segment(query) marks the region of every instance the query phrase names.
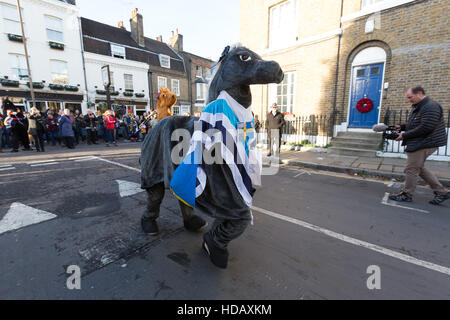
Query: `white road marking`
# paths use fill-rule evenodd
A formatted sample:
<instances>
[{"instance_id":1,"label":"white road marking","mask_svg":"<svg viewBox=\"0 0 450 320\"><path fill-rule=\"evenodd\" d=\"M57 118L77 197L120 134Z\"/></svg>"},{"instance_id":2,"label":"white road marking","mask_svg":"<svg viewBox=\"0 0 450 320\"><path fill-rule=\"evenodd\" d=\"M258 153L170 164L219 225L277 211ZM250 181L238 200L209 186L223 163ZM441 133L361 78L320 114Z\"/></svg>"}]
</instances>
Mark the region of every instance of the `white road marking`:
<instances>
[{"instance_id":1,"label":"white road marking","mask_svg":"<svg viewBox=\"0 0 450 320\"><path fill-rule=\"evenodd\" d=\"M26 163L30 165L43 163L55 162L56 160L60 160L58 159L50 159L46 160L44 160L36 161L28 162Z\"/></svg>"},{"instance_id":2,"label":"white road marking","mask_svg":"<svg viewBox=\"0 0 450 320\"><path fill-rule=\"evenodd\" d=\"M35 224L56 218L57 216L51 213L24 205L20 203L13 203L7 213L0 222L0 234L4 233L8 231L14 230Z\"/></svg>"},{"instance_id":3,"label":"white road marking","mask_svg":"<svg viewBox=\"0 0 450 320\"><path fill-rule=\"evenodd\" d=\"M125 197L140 193L144 191L138 183L131 182L120 180L116 180L116 181L119 185L119 189L120 197Z\"/></svg>"},{"instance_id":4,"label":"white road marking","mask_svg":"<svg viewBox=\"0 0 450 320\"><path fill-rule=\"evenodd\" d=\"M305 171L303 172L302 172L298 174L295 176L293 177L295 178L304 174L309 174L307 175L311 176L311 173Z\"/></svg>"},{"instance_id":5,"label":"white road marking","mask_svg":"<svg viewBox=\"0 0 450 320\"><path fill-rule=\"evenodd\" d=\"M96 157L91 156L91 157L81 159L75 160L73 161L75 162L79 162L88 161L97 160Z\"/></svg>"},{"instance_id":6,"label":"white road marking","mask_svg":"<svg viewBox=\"0 0 450 320\"><path fill-rule=\"evenodd\" d=\"M45 163L41 163L29 165L32 167L45 166L59 164L59 162L47 162Z\"/></svg>"},{"instance_id":7,"label":"white road marking","mask_svg":"<svg viewBox=\"0 0 450 320\"><path fill-rule=\"evenodd\" d=\"M398 207L399 208L411 210L424 213L431 213L428 211L424 210L410 207L404 206L399 205L394 203L391 203L387 200L389 200L389 193L385 193L385 194L381 202L381 204L394 207Z\"/></svg>"},{"instance_id":8,"label":"white road marking","mask_svg":"<svg viewBox=\"0 0 450 320\"><path fill-rule=\"evenodd\" d=\"M76 157L68 158L68 160L78 160L87 159L91 159L95 156L79 156L81 157Z\"/></svg>"},{"instance_id":9,"label":"white road marking","mask_svg":"<svg viewBox=\"0 0 450 320\"><path fill-rule=\"evenodd\" d=\"M140 173L141 171L140 169L136 168L121 164L121 163L116 162L108 160L98 157L94 157L95 159L112 164L135 171Z\"/></svg>"},{"instance_id":10,"label":"white road marking","mask_svg":"<svg viewBox=\"0 0 450 320\"><path fill-rule=\"evenodd\" d=\"M328 236L333 238L377 252L403 261L445 274L446 275L450 276L450 268L425 261L385 248L380 246L363 241L340 234L311 224L303 221L279 214L263 209L252 206L252 209L259 212L275 218L295 224L308 229Z\"/></svg>"},{"instance_id":11,"label":"white road marking","mask_svg":"<svg viewBox=\"0 0 450 320\"><path fill-rule=\"evenodd\" d=\"M5 168L0 168L0 171L4 171L17 169L14 167L7 167Z\"/></svg>"},{"instance_id":12,"label":"white road marking","mask_svg":"<svg viewBox=\"0 0 450 320\"><path fill-rule=\"evenodd\" d=\"M10 164L7 165L0 165L0 168L11 167L13 166Z\"/></svg>"}]
</instances>

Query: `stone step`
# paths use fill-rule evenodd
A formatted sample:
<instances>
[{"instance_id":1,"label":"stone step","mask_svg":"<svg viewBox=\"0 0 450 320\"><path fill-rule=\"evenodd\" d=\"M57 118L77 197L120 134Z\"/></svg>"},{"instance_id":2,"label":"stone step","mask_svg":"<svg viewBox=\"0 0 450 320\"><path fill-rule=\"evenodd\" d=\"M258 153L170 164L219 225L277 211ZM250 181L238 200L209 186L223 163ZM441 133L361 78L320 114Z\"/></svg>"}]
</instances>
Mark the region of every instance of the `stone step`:
<instances>
[{"instance_id":1,"label":"stone step","mask_svg":"<svg viewBox=\"0 0 450 320\"><path fill-rule=\"evenodd\" d=\"M370 138L374 138L379 137L381 140L382 134L383 133L367 132L354 132L349 131L345 132L338 132L338 137L351 137Z\"/></svg>"},{"instance_id":2,"label":"stone step","mask_svg":"<svg viewBox=\"0 0 450 320\"><path fill-rule=\"evenodd\" d=\"M337 147L331 146L333 147L328 148L328 153L332 154L343 155L354 156L358 156L375 157L376 155L376 150L365 149L357 148L343 148Z\"/></svg>"},{"instance_id":3,"label":"stone step","mask_svg":"<svg viewBox=\"0 0 450 320\"><path fill-rule=\"evenodd\" d=\"M376 144L382 142L382 139L380 138L370 138L352 137L336 137L331 140L333 141L338 141L350 143L365 143Z\"/></svg>"},{"instance_id":4,"label":"stone step","mask_svg":"<svg viewBox=\"0 0 450 320\"><path fill-rule=\"evenodd\" d=\"M381 141L372 142L366 141L353 141L347 142L349 141L336 140L332 140L330 144L334 147L348 148L365 149L370 149L377 150L381 142Z\"/></svg>"}]
</instances>

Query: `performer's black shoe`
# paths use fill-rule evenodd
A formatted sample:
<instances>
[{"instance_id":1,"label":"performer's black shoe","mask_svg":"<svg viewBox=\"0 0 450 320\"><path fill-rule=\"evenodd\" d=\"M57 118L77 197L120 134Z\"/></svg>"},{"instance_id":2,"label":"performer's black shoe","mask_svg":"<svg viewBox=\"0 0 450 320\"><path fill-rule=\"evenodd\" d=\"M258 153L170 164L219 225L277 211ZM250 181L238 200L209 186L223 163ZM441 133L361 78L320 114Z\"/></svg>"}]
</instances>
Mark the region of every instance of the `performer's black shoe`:
<instances>
[{"instance_id":1,"label":"performer's black shoe","mask_svg":"<svg viewBox=\"0 0 450 320\"><path fill-rule=\"evenodd\" d=\"M435 196L433 200L429 201L429 203L435 205L439 205L443 202L448 199L450 199L450 192L447 192L447 194L441 195L439 195L435 193Z\"/></svg>"},{"instance_id":2,"label":"performer's black shoe","mask_svg":"<svg viewBox=\"0 0 450 320\"><path fill-rule=\"evenodd\" d=\"M399 202L412 202L412 196L409 194L403 191L402 190L399 194L391 195L389 197L390 200L393 200Z\"/></svg>"},{"instance_id":3,"label":"performer's black shoe","mask_svg":"<svg viewBox=\"0 0 450 320\"><path fill-rule=\"evenodd\" d=\"M141 225L143 230L146 234L154 236L154 235L158 235L159 231L159 229L157 223L155 219L151 219L144 216L141 219Z\"/></svg>"},{"instance_id":4,"label":"performer's black shoe","mask_svg":"<svg viewBox=\"0 0 450 320\"><path fill-rule=\"evenodd\" d=\"M216 266L220 268L225 269L227 268L228 261L228 257L229 255L228 250L219 248L214 244L214 242L208 232L203 235L204 240L203 244L203 248L206 252L210 258L211 262Z\"/></svg>"},{"instance_id":5,"label":"performer's black shoe","mask_svg":"<svg viewBox=\"0 0 450 320\"><path fill-rule=\"evenodd\" d=\"M189 219L184 221L184 225L187 230L194 232L198 232L205 228L208 224L207 222L200 217L195 215Z\"/></svg>"}]
</instances>

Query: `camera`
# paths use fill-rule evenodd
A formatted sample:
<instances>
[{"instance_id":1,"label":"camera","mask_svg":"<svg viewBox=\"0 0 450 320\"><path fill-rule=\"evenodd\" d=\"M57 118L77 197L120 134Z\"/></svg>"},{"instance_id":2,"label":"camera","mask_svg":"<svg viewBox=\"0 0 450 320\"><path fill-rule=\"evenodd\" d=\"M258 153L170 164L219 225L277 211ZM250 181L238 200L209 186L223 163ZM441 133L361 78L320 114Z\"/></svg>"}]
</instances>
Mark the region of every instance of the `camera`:
<instances>
[{"instance_id":1,"label":"camera","mask_svg":"<svg viewBox=\"0 0 450 320\"><path fill-rule=\"evenodd\" d=\"M389 140L396 140L399 136L399 134L397 130L396 130L394 126L393 128L389 127L386 131L383 132L383 138Z\"/></svg>"},{"instance_id":2,"label":"camera","mask_svg":"<svg viewBox=\"0 0 450 320\"><path fill-rule=\"evenodd\" d=\"M391 140L395 140L399 137L399 133L398 129L394 126L388 126L384 124L378 124L372 127L375 132L382 132L383 134L383 139Z\"/></svg>"}]
</instances>

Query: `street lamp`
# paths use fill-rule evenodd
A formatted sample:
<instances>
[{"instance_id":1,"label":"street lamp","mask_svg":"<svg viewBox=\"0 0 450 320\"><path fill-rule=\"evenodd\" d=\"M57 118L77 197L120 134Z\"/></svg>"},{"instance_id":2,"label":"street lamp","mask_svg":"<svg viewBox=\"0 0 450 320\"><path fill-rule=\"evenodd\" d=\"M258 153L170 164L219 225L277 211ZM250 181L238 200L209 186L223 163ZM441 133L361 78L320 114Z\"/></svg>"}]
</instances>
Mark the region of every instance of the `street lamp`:
<instances>
[{"instance_id":1,"label":"street lamp","mask_svg":"<svg viewBox=\"0 0 450 320\"><path fill-rule=\"evenodd\" d=\"M110 95L110 91L109 91L111 83L110 74L110 66L108 65L106 65L102 67L102 77L103 83L106 91L107 105L109 111L111 108L111 102Z\"/></svg>"}]
</instances>

